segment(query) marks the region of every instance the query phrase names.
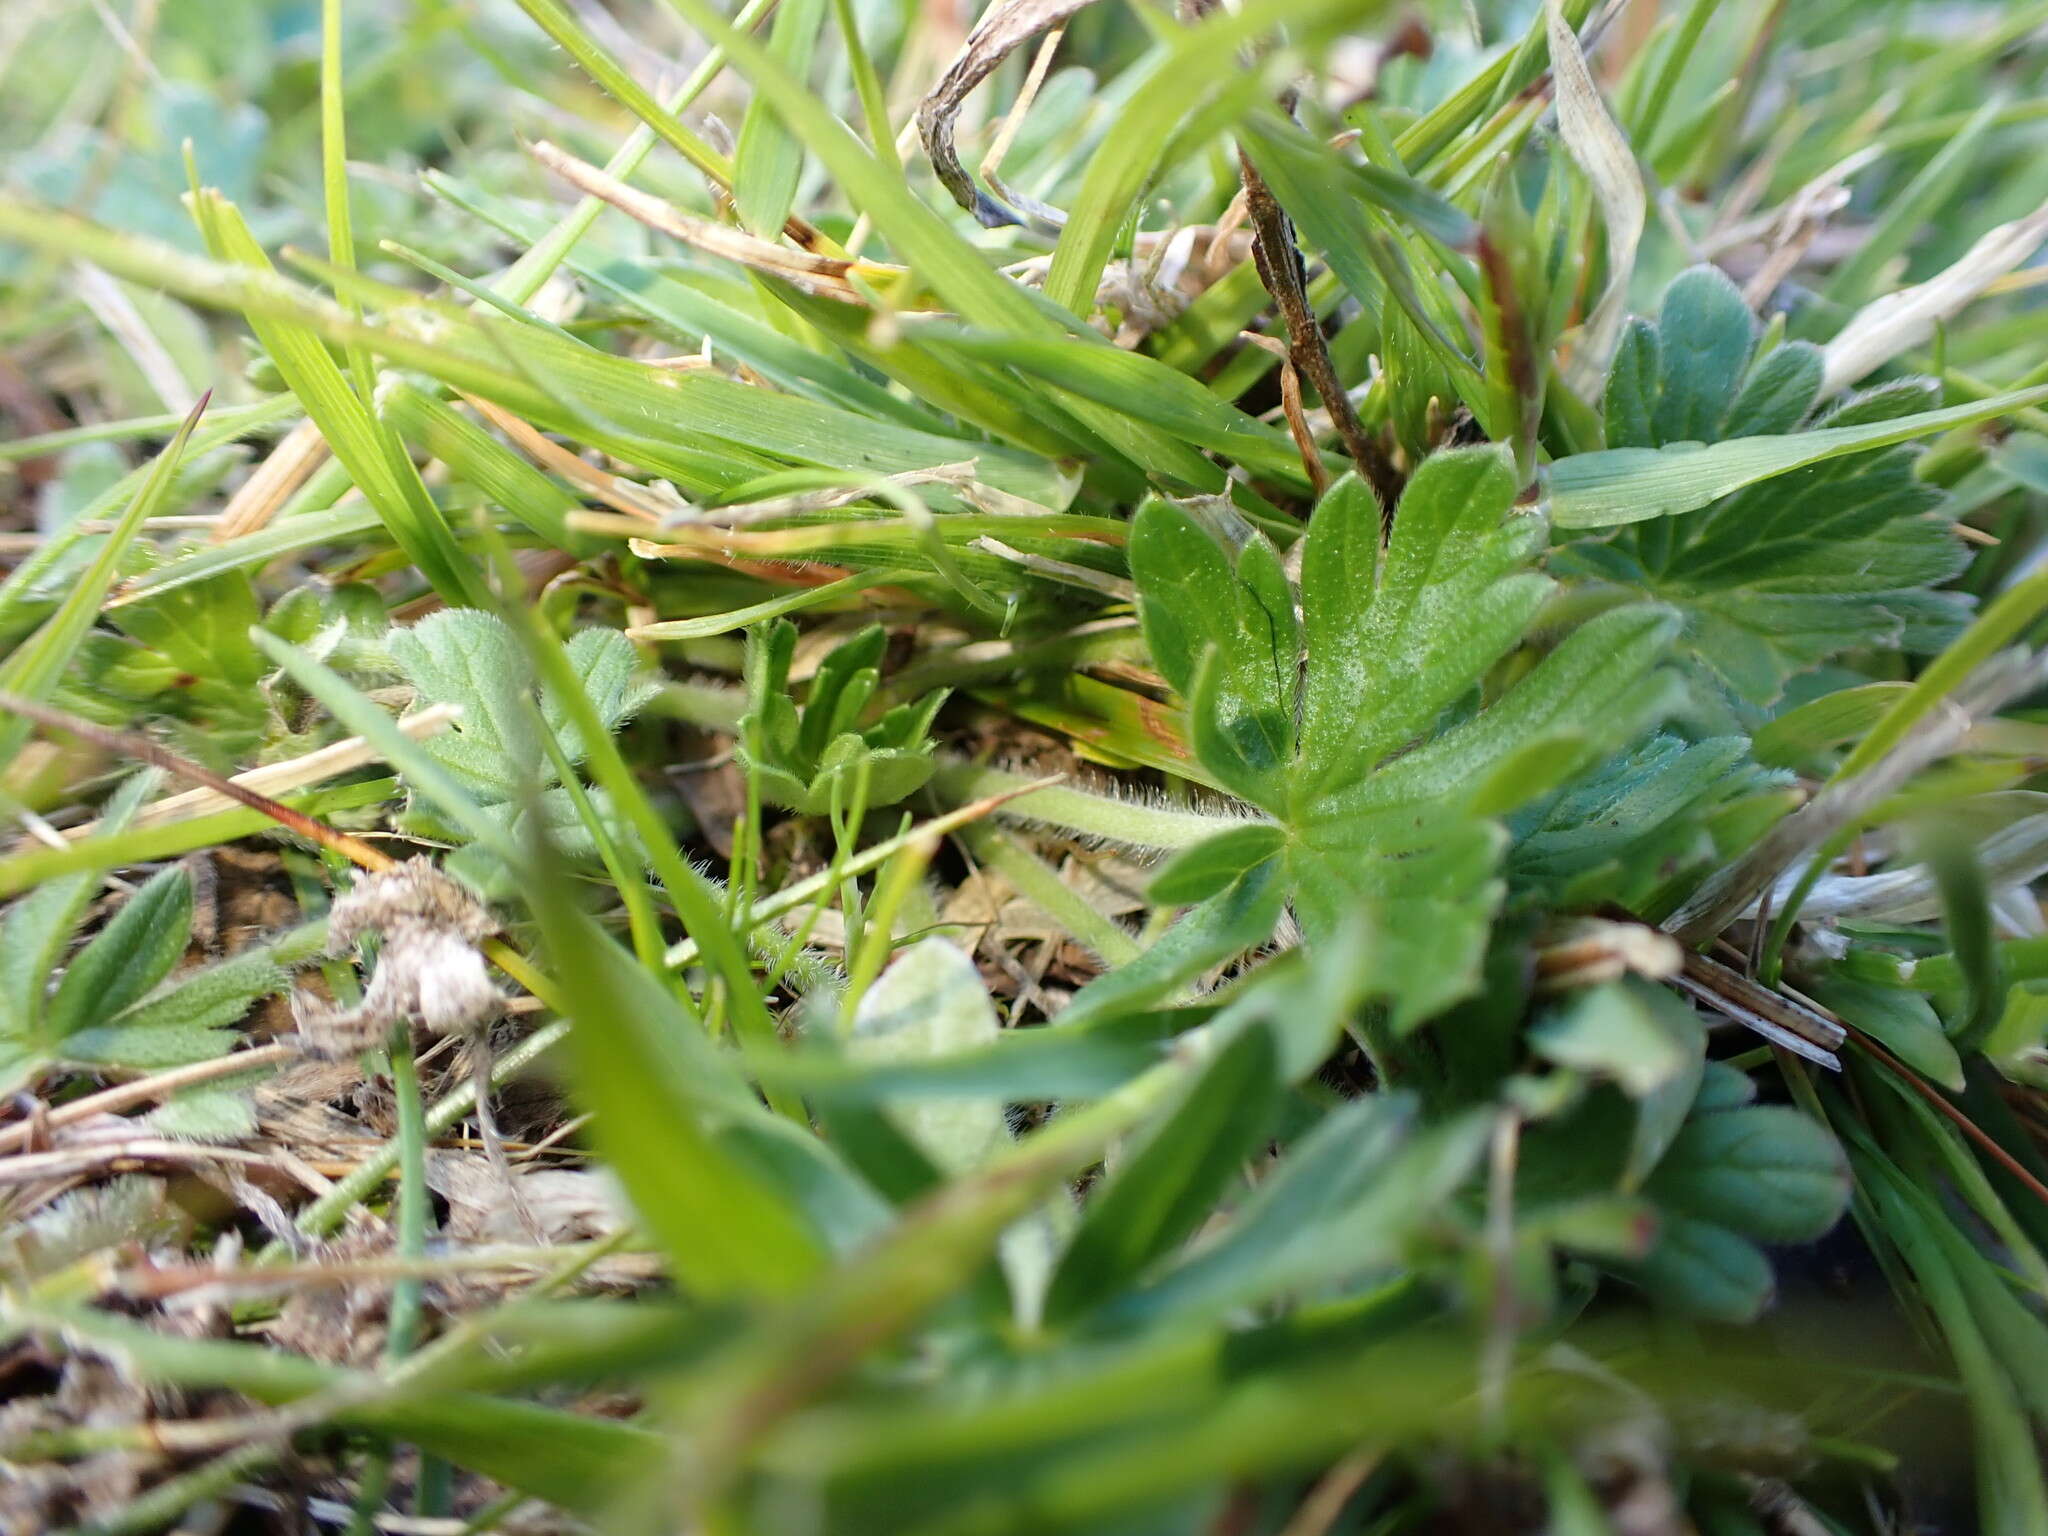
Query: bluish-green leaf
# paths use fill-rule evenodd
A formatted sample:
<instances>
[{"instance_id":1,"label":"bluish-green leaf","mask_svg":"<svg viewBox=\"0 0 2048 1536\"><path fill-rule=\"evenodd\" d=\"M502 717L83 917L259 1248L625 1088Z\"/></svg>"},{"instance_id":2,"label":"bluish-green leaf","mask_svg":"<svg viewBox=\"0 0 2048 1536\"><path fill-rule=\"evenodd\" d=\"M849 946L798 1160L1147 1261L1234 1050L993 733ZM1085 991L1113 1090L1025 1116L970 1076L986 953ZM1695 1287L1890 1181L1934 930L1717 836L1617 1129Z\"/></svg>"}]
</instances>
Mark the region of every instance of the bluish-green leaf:
<instances>
[{"instance_id":1,"label":"bluish-green leaf","mask_svg":"<svg viewBox=\"0 0 2048 1536\"><path fill-rule=\"evenodd\" d=\"M1650 1179L1647 1189L1661 1204L1697 1220L1718 1223L1765 1242L1810 1242L1831 1228L1846 1208L1850 1192L1849 1170L1841 1149L1823 1125L1797 1110L1782 1106L1756 1106L1692 1118L1680 1133Z\"/></svg>"}]
</instances>

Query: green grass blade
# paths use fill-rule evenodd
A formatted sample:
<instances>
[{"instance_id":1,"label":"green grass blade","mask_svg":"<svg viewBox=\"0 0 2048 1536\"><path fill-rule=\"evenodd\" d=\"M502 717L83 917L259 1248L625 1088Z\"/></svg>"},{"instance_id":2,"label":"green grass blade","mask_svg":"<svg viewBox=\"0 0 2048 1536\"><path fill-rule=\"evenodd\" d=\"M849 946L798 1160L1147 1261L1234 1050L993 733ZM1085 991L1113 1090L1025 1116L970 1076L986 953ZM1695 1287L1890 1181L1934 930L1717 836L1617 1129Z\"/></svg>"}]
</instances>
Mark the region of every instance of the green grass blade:
<instances>
[{"instance_id":1,"label":"green grass blade","mask_svg":"<svg viewBox=\"0 0 2048 1536\"><path fill-rule=\"evenodd\" d=\"M568 998L571 1072L578 1099L594 1113L593 1136L685 1287L701 1295L786 1295L816 1274L822 1252L798 1215L769 1186L706 1133L700 1096L691 1088L690 1064L677 1050L681 1035L698 1027L680 1013L674 999L575 906L560 870L547 862L531 869L530 892L550 968Z\"/></svg>"},{"instance_id":2,"label":"green grass blade","mask_svg":"<svg viewBox=\"0 0 2048 1536\"><path fill-rule=\"evenodd\" d=\"M719 185L731 187L734 170L729 159L683 126L672 113L643 88L610 52L597 43L561 0L518 0L522 10L601 87L635 114L655 135Z\"/></svg>"},{"instance_id":3,"label":"green grass blade","mask_svg":"<svg viewBox=\"0 0 2048 1536\"><path fill-rule=\"evenodd\" d=\"M1733 439L1708 446L1678 443L1663 449L1622 448L1572 456L1552 464L1548 473L1552 522L1562 528L1607 527L1697 510L1743 487L1840 456L1885 447L1989 420L2048 401L2048 386L1998 395L1989 399L1856 426L1827 428L1794 434Z\"/></svg>"},{"instance_id":4,"label":"green grass blade","mask_svg":"<svg viewBox=\"0 0 2048 1536\"><path fill-rule=\"evenodd\" d=\"M334 453L377 512L396 541L435 589L452 602L473 605L481 593L473 563L464 555L402 446L351 388L318 334L305 326L250 311L247 320ZM202 189L192 200L194 214L215 258L268 272L270 264L235 207L216 192Z\"/></svg>"},{"instance_id":5,"label":"green grass blade","mask_svg":"<svg viewBox=\"0 0 2048 1536\"><path fill-rule=\"evenodd\" d=\"M735 150L733 195L743 226L757 235L772 238L782 229L794 204L803 167L803 146L764 97L757 94L749 103ZM826 16L826 0L783 0L770 29L768 50L780 65L800 81L808 75Z\"/></svg>"},{"instance_id":6,"label":"green grass blade","mask_svg":"<svg viewBox=\"0 0 2048 1536\"><path fill-rule=\"evenodd\" d=\"M93 559L54 612L33 635L0 664L0 688L38 702L47 700L87 632L92 629L103 601L145 520L157 511L210 397L202 397L149 468L148 474ZM18 718L0 722L0 764L11 761L32 729L28 720Z\"/></svg>"}]
</instances>

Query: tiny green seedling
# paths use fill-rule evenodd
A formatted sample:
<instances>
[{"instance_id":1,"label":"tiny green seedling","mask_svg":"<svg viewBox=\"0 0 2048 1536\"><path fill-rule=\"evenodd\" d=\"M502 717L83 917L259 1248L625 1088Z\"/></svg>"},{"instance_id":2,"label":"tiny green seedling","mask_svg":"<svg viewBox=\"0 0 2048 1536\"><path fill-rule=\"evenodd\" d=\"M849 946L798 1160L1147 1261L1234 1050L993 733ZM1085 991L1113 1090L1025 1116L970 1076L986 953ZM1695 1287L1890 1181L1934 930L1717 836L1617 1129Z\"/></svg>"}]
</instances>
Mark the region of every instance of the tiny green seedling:
<instances>
[{"instance_id":1,"label":"tiny green seedling","mask_svg":"<svg viewBox=\"0 0 2048 1536\"><path fill-rule=\"evenodd\" d=\"M790 672L798 630L784 619L751 634L747 656L748 712L740 727L739 755L766 800L807 815L825 815L861 800L870 808L896 804L923 787L933 772L930 726L946 695L940 690L915 703L894 706L868 725L860 722L879 685L879 666L888 638L880 625L871 626L831 650L819 664L801 707L790 693Z\"/></svg>"}]
</instances>

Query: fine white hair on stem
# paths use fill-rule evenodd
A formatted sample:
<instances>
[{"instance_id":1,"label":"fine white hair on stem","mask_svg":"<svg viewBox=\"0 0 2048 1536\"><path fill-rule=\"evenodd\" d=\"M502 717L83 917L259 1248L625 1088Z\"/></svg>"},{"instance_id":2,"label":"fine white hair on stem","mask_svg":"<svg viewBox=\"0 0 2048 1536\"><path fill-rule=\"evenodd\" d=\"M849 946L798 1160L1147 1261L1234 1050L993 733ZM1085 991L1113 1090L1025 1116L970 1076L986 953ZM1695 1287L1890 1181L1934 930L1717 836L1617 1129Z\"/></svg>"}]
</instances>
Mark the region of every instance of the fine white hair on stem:
<instances>
[{"instance_id":1,"label":"fine white hair on stem","mask_svg":"<svg viewBox=\"0 0 2048 1536\"><path fill-rule=\"evenodd\" d=\"M1008 801L994 815L1008 823L1057 829L1090 843L1147 853L1164 853L1195 845L1224 830L1269 819L1241 804L1218 797L1202 805L1174 801L1152 789L1120 787L1081 788L1060 783ZM1032 782L1029 774L971 764L958 758L942 758L933 785L946 800L969 800L1018 788Z\"/></svg>"}]
</instances>

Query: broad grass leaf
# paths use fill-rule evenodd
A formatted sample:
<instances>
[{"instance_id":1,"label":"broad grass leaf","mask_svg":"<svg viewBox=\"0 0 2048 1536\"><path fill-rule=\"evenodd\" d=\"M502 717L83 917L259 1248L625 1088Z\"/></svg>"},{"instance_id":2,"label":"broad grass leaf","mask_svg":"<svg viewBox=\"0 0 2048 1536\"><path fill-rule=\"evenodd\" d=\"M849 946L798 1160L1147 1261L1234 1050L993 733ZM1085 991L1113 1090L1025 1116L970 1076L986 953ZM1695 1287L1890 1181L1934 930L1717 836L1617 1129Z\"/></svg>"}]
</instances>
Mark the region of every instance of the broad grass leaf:
<instances>
[{"instance_id":1,"label":"broad grass leaf","mask_svg":"<svg viewBox=\"0 0 2048 1536\"><path fill-rule=\"evenodd\" d=\"M1198 381L1143 354L1104 347L1074 338L987 337L972 333L958 334L920 333L921 343L941 357L953 352L1012 368L1029 379L1040 379L1160 430L1172 439L1228 456L1262 476L1295 487L1306 487L1299 453L1285 433L1217 398ZM1192 483L1209 478L1197 470L1179 477Z\"/></svg>"},{"instance_id":2,"label":"broad grass leaf","mask_svg":"<svg viewBox=\"0 0 2048 1536\"><path fill-rule=\"evenodd\" d=\"M1888 1238L1903 1259L1942 1334L1964 1387L1975 1430L1978 1495L1986 1529L2014 1536L2040 1528L2048 1519L2048 1487L2044 1487L2036 1426L2028 1424L2027 1401L2036 1384L2016 1385L2012 1372L2027 1361L2024 1347L2012 1361L1994 1352L1991 1340L2004 1334L1971 1297L1978 1281L2005 1286L2004 1276L1983 1274L1986 1260L1967 1243L1958 1242L1950 1220L1877 1149L1859 1137L1858 1178ZM1964 1276L1977 1269L1975 1280Z\"/></svg>"},{"instance_id":3,"label":"broad grass leaf","mask_svg":"<svg viewBox=\"0 0 2048 1536\"><path fill-rule=\"evenodd\" d=\"M401 548L442 596L455 603L474 602L483 596L480 573L462 549L397 436L357 393L317 331L299 321L250 309L247 321L333 452ZM211 255L270 275L274 269L237 208L214 190L195 192L190 203Z\"/></svg>"},{"instance_id":4,"label":"broad grass leaf","mask_svg":"<svg viewBox=\"0 0 2048 1536\"><path fill-rule=\"evenodd\" d=\"M1284 1156L1215 1235L1198 1243L1186 1258L1134 1294L1110 1303L1108 1317L1118 1322L1155 1318L1163 1314L1214 1313L1281 1295L1296 1284L1315 1250L1328 1243L1348 1209L1410 1169L1400 1155L1418 1130L1419 1107L1411 1096L1393 1092L1351 1101L1332 1110L1286 1147ZM1439 1192L1429 1181L1408 1179L1400 1187L1413 1194ZM1393 1252L1401 1237L1398 1224L1389 1222L1387 1252ZM1357 1232L1345 1228L1355 1255Z\"/></svg>"},{"instance_id":5,"label":"broad grass leaf","mask_svg":"<svg viewBox=\"0 0 2048 1536\"><path fill-rule=\"evenodd\" d=\"M1220 1193L1237 1176L1243 1160L1264 1143L1279 1094L1272 1036L1261 1028L1247 1028L1227 1040L1181 1098L1087 1201L1081 1223L1056 1265L1045 1301L1046 1318L1053 1324L1070 1323L1136 1279L1153 1262L1187 1238L1208 1217Z\"/></svg>"},{"instance_id":6,"label":"broad grass leaf","mask_svg":"<svg viewBox=\"0 0 2048 1536\"><path fill-rule=\"evenodd\" d=\"M1093 155L1059 241L1045 285L1049 298L1077 314L1088 308L1118 234L1172 139L1194 111L1205 108L1209 132L1248 111L1263 91L1259 71L1244 68L1241 49L1276 27L1290 26L1299 45L1336 20L1355 27L1363 18L1357 5L1324 0L1269 0L1255 11L1215 11L1155 54Z\"/></svg>"},{"instance_id":7,"label":"broad grass leaf","mask_svg":"<svg viewBox=\"0 0 2048 1536\"><path fill-rule=\"evenodd\" d=\"M1703 446L1683 441L1662 449L1623 447L1558 460L1549 470L1549 513L1555 526L1572 529L1609 527L1695 511L1748 486L1841 456L1891 446L1986 421L2048 401L2048 385L2000 394L1985 400L1917 413L1898 420L1782 435L1755 436Z\"/></svg>"},{"instance_id":8,"label":"broad grass leaf","mask_svg":"<svg viewBox=\"0 0 2048 1536\"><path fill-rule=\"evenodd\" d=\"M742 123L734 156L733 195L743 225L754 234L772 239L779 234L794 205L803 164L803 148L764 93L755 93ZM799 80L808 74L827 10L825 0L787 0L778 8L771 26L768 47L779 63Z\"/></svg>"},{"instance_id":9,"label":"broad grass leaf","mask_svg":"<svg viewBox=\"0 0 2048 1536\"><path fill-rule=\"evenodd\" d=\"M0 665L0 688L37 701L48 700L78 648L96 622L103 603L146 520L160 511L176 484L176 473L191 443L204 405L204 400L186 418L142 478L88 565L68 582L57 606L28 639L14 645ZM0 724L0 761L12 760L32 729L26 719L11 716Z\"/></svg>"},{"instance_id":10,"label":"broad grass leaf","mask_svg":"<svg viewBox=\"0 0 2048 1536\"><path fill-rule=\"evenodd\" d=\"M823 1254L806 1220L759 1172L724 1148L710 1130L701 1063L710 1047L697 1041L697 1028L644 970L569 901L559 875L533 881L533 903L551 968L569 1002L571 1080L578 1099L595 1116L591 1136L685 1286L708 1295L788 1294L816 1274Z\"/></svg>"},{"instance_id":11,"label":"broad grass leaf","mask_svg":"<svg viewBox=\"0 0 2048 1536\"><path fill-rule=\"evenodd\" d=\"M1193 907L1136 959L1107 972L1086 985L1058 1018L1057 1029L1088 1030L1107 1020L1170 1000L1175 991L1228 959L1268 940L1280 916L1286 894L1277 863L1270 862L1253 867L1222 891Z\"/></svg>"},{"instance_id":12,"label":"broad grass leaf","mask_svg":"<svg viewBox=\"0 0 2048 1536\"><path fill-rule=\"evenodd\" d=\"M1602 98L1575 33L1555 5L1546 5L1547 41L1557 99L1559 133L1571 155L1585 173L1601 212L1606 236L1606 283L1570 362L1568 379L1575 391L1600 382L1626 319L1627 295L1647 211L1647 197L1634 150Z\"/></svg>"},{"instance_id":13,"label":"broad grass leaf","mask_svg":"<svg viewBox=\"0 0 2048 1536\"><path fill-rule=\"evenodd\" d=\"M1836 690L1784 711L1758 729L1751 744L1758 761L1780 768L1806 767L1833 750L1853 742L1877 722L1905 695L1911 685L1903 682L1875 682Z\"/></svg>"},{"instance_id":14,"label":"broad grass leaf","mask_svg":"<svg viewBox=\"0 0 2048 1536\"><path fill-rule=\"evenodd\" d=\"M579 499L519 456L467 415L403 378L393 378L379 391L379 412L400 432L495 505L503 508L551 546L579 552L590 550L596 542L568 530L566 515L581 508Z\"/></svg>"},{"instance_id":15,"label":"broad grass leaf","mask_svg":"<svg viewBox=\"0 0 2048 1536\"><path fill-rule=\"evenodd\" d=\"M1850 1024L1868 1034L1910 1068L1954 1093L1963 1093L1966 1083L1962 1060L1930 1002L1919 993L1844 977L1834 977L1812 982L1814 996Z\"/></svg>"},{"instance_id":16,"label":"broad grass leaf","mask_svg":"<svg viewBox=\"0 0 2048 1536\"><path fill-rule=\"evenodd\" d=\"M1216 1012L1215 1005L1189 1005L1182 1008L1132 1011L1080 1030L1043 1029L1005 1030L985 1045L939 1056L877 1060L814 1053L795 1056L775 1069L786 1083L801 1090L826 1113L836 1104L906 1103L922 1098L956 1099L974 1097L1022 1102L1101 1097L1157 1063L1177 1035L1211 1020Z\"/></svg>"},{"instance_id":17,"label":"broad grass leaf","mask_svg":"<svg viewBox=\"0 0 2048 1536\"><path fill-rule=\"evenodd\" d=\"M411 1441L509 1486L592 1515L607 1507L622 1479L644 1457L650 1464L665 1442L657 1432L605 1417L460 1391L402 1393L377 1389L368 1378L259 1343L237 1340L180 1338L102 1311L79 1308L47 1312L48 1324L85 1347L119 1361L138 1381L167 1387L228 1388L267 1404L284 1405L337 1386L368 1400L338 1412L336 1421L348 1427Z\"/></svg>"}]
</instances>

